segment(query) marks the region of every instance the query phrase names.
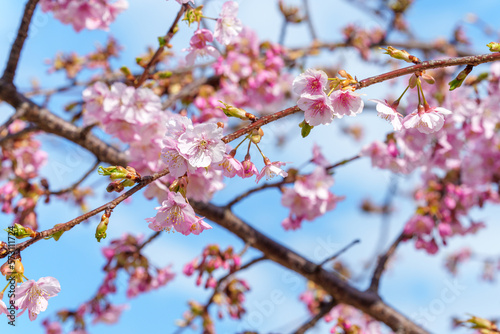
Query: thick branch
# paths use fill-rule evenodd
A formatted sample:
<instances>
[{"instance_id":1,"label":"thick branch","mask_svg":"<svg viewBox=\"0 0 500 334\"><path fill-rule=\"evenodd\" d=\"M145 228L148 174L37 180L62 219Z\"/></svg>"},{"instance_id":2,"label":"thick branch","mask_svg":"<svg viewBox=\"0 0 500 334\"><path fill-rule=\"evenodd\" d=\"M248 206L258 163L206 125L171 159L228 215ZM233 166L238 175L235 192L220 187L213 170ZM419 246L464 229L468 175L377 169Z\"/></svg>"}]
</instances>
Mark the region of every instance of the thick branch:
<instances>
[{"instance_id":1,"label":"thick branch","mask_svg":"<svg viewBox=\"0 0 500 334\"><path fill-rule=\"evenodd\" d=\"M8 103L18 111L22 110L25 119L36 124L39 129L48 133L52 133L65 138L85 148L95 155L98 160L116 165L127 166L127 159L126 154L107 144L93 134L66 121L47 110L42 108L18 92L14 87L9 85L0 78L0 99Z\"/></svg>"},{"instance_id":2,"label":"thick branch","mask_svg":"<svg viewBox=\"0 0 500 334\"><path fill-rule=\"evenodd\" d=\"M421 328L388 305L383 302L378 295L370 291L360 291L350 285L336 274L322 268L256 230L235 215L228 209L211 204L191 201L191 204L197 213L215 222L235 234L248 244L264 253L269 259L289 269L294 271L317 284L340 303L349 304L378 320L383 322L395 331L402 331L406 334L423 334L428 332Z\"/></svg>"},{"instance_id":3,"label":"thick branch","mask_svg":"<svg viewBox=\"0 0 500 334\"><path fill-rule=\"evenodd\" d=\"M12 84L14 78L18 63L21 52L25 41L28 35L28 31L34 11L39 0L29 0L26 5L18 32L15 40L12 46L7 64L3 74L2 79L7 83Z\"/></svg>"}]
</instances>

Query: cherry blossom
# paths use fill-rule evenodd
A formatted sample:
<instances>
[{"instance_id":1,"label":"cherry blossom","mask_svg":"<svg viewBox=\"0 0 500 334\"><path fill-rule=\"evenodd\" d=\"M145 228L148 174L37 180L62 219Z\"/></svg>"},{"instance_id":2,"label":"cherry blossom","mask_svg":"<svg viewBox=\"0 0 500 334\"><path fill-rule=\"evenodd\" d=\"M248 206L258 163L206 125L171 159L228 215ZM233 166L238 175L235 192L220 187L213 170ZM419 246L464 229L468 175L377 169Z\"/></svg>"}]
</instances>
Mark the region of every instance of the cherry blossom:
<instances>
[{"instance_id":1,"label":"cherry blossom","mask_svg":"<svg viewBox=\"0 0 500 334\"><path fill-rule=\"evenodd\" d=\"M126 304L116 306L111 304L108 304L106 308L99 313L93 320L92 323L94 324L99 323L112 324L117 323L123 311L129 308L130 307Z\"/></svg>"},{"instance_id":2,"label":"cherry blossom","mask_svg":"<svg viewBox=\"0 0 500 334\"><path fill-rule=\"evenodd\" d=\"M9 315L10 314L5 303L0 297L0 315L4 313L7 315ZM0 294L3 299L3 293Z\"/></svg>"},{"instance_id":3,"label":"cherry blossom","mask_svg":"<svg viewBox=\"0 0 500 334\"><path fill-rule=\"evenodd\" d=\"M246 155L244 161L242 162L243 170L242 174L242 178L246 178L250 177L254 175L259 175L259 171L258 170L254 164L250 159L250 155Z\"/></svg>"},{"instance_id":4,"label":"cherry blossom","mask_svg":"<svg viewBox=\"0 0 500 334\"><path fill-rule=\"evenodd\" d=\"M234 1L228 1L223 4L220 16L217 21L214 33L214 37L222 44L227 45L233 42L237 39L238 34L241 32L243 27L241 21L236 17L238 12L238 3Z\"/></svg>"},{"instance_id":5,"label":"cherry blossom","mask_svg":"<svg viewBox=\"0 0 500 334\"><path fill-rule=\"evenodd\" d=\"M324 71L312 69L308 69L302 73L294 79L292 86L292 91L299 95L305 94L316 95L322 95L322 94L327 86L328 80L328 76Z\"/></svg>"},{"instance_id":6,"label":"cherry blossom","mask_svg":"<svg viewBox=\"0 0 500 334\"><path fill-rule=\"evenodd\" d=\"M278 175L285 177L289 174L280 168L280 167L286 164L285 162L275 161L277 162L271 162L266 157L266 164L262 169L256 179L256 183L258 183L262 178L262 177L266 176L266 180L269 180L275 176Z\"/></svg>"},{"instance_id":7,"label":"cherry blossom","mask_svg":"<svg viewBox=\"0 0 500 334\"><path fill-rule=\"evenodd\" d=\"M284 188L281 203L286 207L290 207L290 212L289 217L282 222L282 226L287 230L291 229L293 230L299 228L303 219L311 221L336 207L336 203L344 199L333 194L328 190L333 184L334 180L326 171L324 168L318 166L312 173L304 176L300 176L294 184L293 188Z\"/></svg>"},{"instance_id":8,"label":"cherry blossom","mask_svg":"<svg viewBox=\"0 0 500 334\"><path fill-rule=\"evenodd\" d=\"M225 144L221 141L222 135L222 128L220 128L214 123L207 123L205 124L197 124L191 129L187 129L186 132L179 137L179 142L177 146L182 156L187 159L191 166L196 167L207 167L212 163L217 163L223 159L225 150Z\"/></svg>"},{"instance_id":9,"label":"cherry blossom","mask_svg":"<svg viewBox=\"0 0 500 334\"><path fill-rule=\"evenodd\" d=\"M207 45L207 43L213 42L214 37L211 31L207 29L198 29L191 38L190 43L190 47L181 51L190 51L186 56L187 65L192 66L199 55L203 57L208 55L216 58L220 56L219 51L215 47L211 45Z\"/></svg>"},{"instance_id":10,"label":"cherry blossom","mask_svg":"<svg viewBox=\"0 0 500 334\"><path fill-rule=\"evenodd\" d=\"M376 109L378 113L377 116L378 116L388 121L392 124L395 131L398 131L402 129L402 117L393 106L392 106L385 100L383 101L375 99L373 99L369 101L372 101L377 102Z\"/></svg>"},{"instance_id":11,"label":"cherry blossom","mask_svg":"<svg viewBox=\"0 0 500 334\"><path fill-rule=\"evenodd\" d=\"M168 192L168 196L161 206L156 208L157 212L155 217L145 219L150 222L149 227L156 231L164 230L169 231L173 229L185 235L192 233L194 234L198 234L204 230L213 228L200 218L196 216L194 211L191 206L186 201L182 195L178 193Z\"/></svg>"},{"instance_id":12,"label":"cherry blossom","mask_svg":"<svg viewBox=\"0 0 500 334\"><path fill-rule=\"evenodd\" d=\"M29 280L16 287L16 292L13 298L16 307L23 310L17 315L20 315L28 310L30 320L32 321L36 319L39 313L46 310L48 305L48 299L57 296L61 289L58 280L52 277L42 277L36 282L33 280Z\"/></svg>"},{"instance_id":13,"label":"cherry blossom","mask_svg":"<svg viewBox=\"0 0 500 334\"><path fill-rule=\"evenodd\" d=\"M304 116L307 123L312 126L316 126L322 124L330 124L334 117L334 110L331 103L330 99L324 93L320 95L311 95L307 93L303 93L297 103L300 109L304 110Z\"/></svg>"},{"instance_id":14,"label":"cherry blossom","mask_svg":"<svg viewBox=\"0 0 500 334\"><path fill-rule=\"evenodd\" d=\"M332 106L336 117L341 118L344 116L355 116L363 111L364 103L359 94L354 93L349 90L338 90L333 92L330 96Z\"/></svg>"},{"instance_id":15,"label":"cherry blossom","mask_svg":"<svg viewBox=\"0 0 500 334\"><path fill-rule=\"evenodd\" d=\"M233 151L228 154L224 155L223 159L218 165L222 170L223 175L227 177L231 178L237 175L241 177L243 174L243 167L242 163L234 158L236 151Z\"/></svg>"},{"instance_id":16,"label":"cherry blossom","mask_svg":"<svg viewBox=\"0 0 500 334\"><path fill-rule=\"evenodd\" d=\"M403 126L408 129L411 128L415 128L422 133L429 134L441 130L444 124L444 115L452 114L452 112L442 107L426 108L421 104L417 109L410 114L405 117L403 121Z\"/></svg>"},{"instance_id":17,"label":"cherry blossom","mask_svg":"<svg viewBox=\"0 0 500 334\"><path fill-rule=\"evenodd\" d=\"M74 29L78 32L85 28L90 30L99 29L108 30L110 24L116 19L117 15L128 8L128 2L125 0L119 0L113 3L108 0L41 0L40 4L44 12L52 11L55 17L63 23L72 25Z\"/></svg>"}]
</instances>

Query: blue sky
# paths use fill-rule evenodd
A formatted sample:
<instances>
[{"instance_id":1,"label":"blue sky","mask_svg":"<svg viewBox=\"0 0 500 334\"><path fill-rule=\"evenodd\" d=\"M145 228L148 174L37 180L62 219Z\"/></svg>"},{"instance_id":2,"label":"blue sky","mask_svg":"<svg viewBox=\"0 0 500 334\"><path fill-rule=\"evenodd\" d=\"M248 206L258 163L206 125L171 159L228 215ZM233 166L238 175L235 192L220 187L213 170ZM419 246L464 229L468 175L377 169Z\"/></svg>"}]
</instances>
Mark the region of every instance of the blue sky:
<instances>
[{"instance_id":1,"label":"blue sky","mask_svg":"<svg viewBox=\"0 0 500 334\"><path fill-rule=\"evenodd\" d=\"M379 202L383 199L390 176L386 172L371 169L369 161L361 160L337 169L333 193L347 197L332 213L306 224L300 231L284 232L279 223L289 214L280 204L280 195L275 189L251 197L235 207L235 211L253 226L312 260L319 261L359 237L362 242L342 257L356 275L364 275L365 279L355 283L361 288L366 287L366 272L362 267L371 260L380 230L380 217L362 215L358 209L360 201L367 197ZM455 284L443 268L443 259L446 254L465 245L473 247L483 254L500 254L500 247L495 237L500 235L500 226L496 221L499 208L489 207L474 214L486 220L488 229L473 236L452 240L447 249L432 257L415 250L412 244L403 244L392 267L383 278L381 292L384 299L401 312L418 318L424 309L434 308L435 316L428 321L428 327L436 333L449 332L450 316L471 313L482 316L495 316L500 302L490 297L499 293L498 285L479 282L480 268L478 263L467 264ZM48 310L39 316L40 320L63 308L74 308L93 295L103 276L101 268L105 264L99 248L125 233L151 235L144 218L153 216L156 203L136 194L129 204L119 206L113 213L107 239L98 244L94 239L95 219L66 233L57 243L52 240L39 242L22 253L27 277L34 279L45 276L55 276L63 287L59 296L50 300ZM310 137L289 136L288 146L274 149L275 135L297 129L298 117L283 120L266 128L263 144L272 160L294 161L292 166L299 166L310 158L310 147L317 142L327 157L333 162L355 155L363 144L375 139L382 139L391 127L369 111L355 118L343 119L327 127L316 127ZM297 299L305 287L305 282L295 274L271 263L262 263L243 273L252 287L247 302L249 315L243 322L249 330L289 332L309 318L305 308ZM163 289L129 300L123 297L127 283L125 277L119 278L119 293L111 299L117 304L127 302L131 308L124 313L120 323L112 326L100 325L89 327L89 333L115 333L138 331L157 332L161 323L161 331L169 333L175 330L175 322L187 308L186 300L193 299L204 303L210 293L194 286L194 279L178 274L177 278ZM31 78L37 77L44 87L56 87L66 81L62 74L48 75L44 60L51 58L59 51L74 51L82 55L92 51L96 42L105 43L109 32L97 31L74 32L71 27L62 24L37 9L32 29L23 52L15 82L20 89L29 88ZM134 69L134 57L145 51L146 45L156 45L157 37L165 33L178 8L176 1L150 0L130 0L130 10L120 15L110 30L125 48L121 59L114 66L127 65ZM419 39L428 40L440 36L448 38L456 22L470 12L474 12L490 25L496 26L497 1L475 1L473 8L469 1L456 1L450 9L449 3L423 0L416 2L410 13L410 24ZM238 251L243 247L242 242L227 231L214 224L214 229L197 236L186 237L179 234L165 234L145 250L155 265L162 266L171 263L177 272L209 243L218 243L223 247L233 244ZM54 189L69 185L93 164L92 154L54 136L40 136L50 160L43 170ZM311 1L311 11L320 39L328 41L340 40L339 27L351 21L366 26L376 26L381 22L359 13L354 6L342 1ZM277 40L281 24L276 3L262 0L240 1L240 16L244 24L254 28L261 39ZM4 1L0 8L0 64L5 64L12 33L17 29L25 1ZM62 201L52 201L51 205L41 205L38 210L41 229L45 229L80 215L79 208L69 207ZM376 74L380 69L362 64L354 51L346 51L341 55L349 72L363 78ZM386 231L390 242L398 234L414 207L406 201L401 201ZM225 190L215 197L215 203L225 203L235 194L254 186L253 180L229 180ZM15 330L0 321L0 331L42 333L40 321L31 322L24 315L17 319ZM310 42L305 25L291 28L285 43L291 46ZM341 126L360 124L365 128L365 137L361 143L355 143L341 133ZM103 198L105 184L95 175L84 185L92 185L98 195L88 202L90 207L97 207L110 197ZM493 40L470 26L466 29L474 39L474 49L487 53L485 44ZM172 42L177 52L186 47L193 29L182 26ZM380 85L366 90L365 102L370 98L383 98L389 86ZM59 113L64 102L79 96L78 90L52 101L50 108ZM451 302L443 300L442 293L451 283L462 287ZM238 323L228 320L217 324L220 333L234 332L240 328ZM400 192L411 193L414 177L400 179ZM10 107L0 104L0 122L13 113ZM208 6L213 16L224 1L212 0ZM271 293L284 293L282 303L269 303ZM310 65L333 62L327 55L310 61ZM6 226L12 221L10 216L0 215L1 225ZM258 256L258 252L250 251L243 262ZM324 331L324 326L310 333Z\"/></svg>"}]
</instances>

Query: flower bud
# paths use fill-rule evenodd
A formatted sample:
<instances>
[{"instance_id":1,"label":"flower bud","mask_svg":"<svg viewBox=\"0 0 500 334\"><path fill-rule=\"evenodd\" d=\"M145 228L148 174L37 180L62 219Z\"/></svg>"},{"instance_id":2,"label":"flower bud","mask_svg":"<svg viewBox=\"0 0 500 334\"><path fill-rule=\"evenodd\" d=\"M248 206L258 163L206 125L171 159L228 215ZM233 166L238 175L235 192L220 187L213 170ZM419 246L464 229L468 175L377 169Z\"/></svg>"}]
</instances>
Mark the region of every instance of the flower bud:
<instances>
[{"instance_id":1,"label":"flower bud","mask_svg":"<svg viewBox=\"0 0 500 334\"><path fill-rule=\"evenodd\" d=\"M124 168L120 166L112 166L105 168L101 166L99 166L98 170L98 174L104 176L110 176L110 179L114 180L118 179L122 179L126 178L128 171Z\"/></svg>"},{"instance_id":2,"label":"flower bud","mask_svg":"<svg viewBox=\"0 0 500 334\"><path fill-rule=\"evenodd\" d=\"M492 53L493 52L500 52L500 43L492 42L490 42L490 43L486 45Z\"/></svg>"},{"instance_id":3,"label":"flower bud","mask_svg":"<svg viewBox=\"0 0 500 334\"><path fill-rule=\"evenodd\" d=\"M0 241L0 257L2 257L8 253L9 252L9 248L7 243L3 241Z\"/></svg>"},{"instance_id":4,"label":"flower bud","mask_svg":"<svg viewBox=\"0 0 500 334\"><path fill-rule=\"evenodd\" d=\"M421 61L418 58L414 56L409 54L406 50L400 50L395 48L391 46L386 47L388 48L380 48L387 51L383 54L387 54L396 59L403 60L409 63L417 63Z\"/></svg>"},{"instance_id":5,"label":"flower bud","mask_svg":"<svg viewBox=\"0 0 500 334\"><path fill-rule=\"evenodd\" d=\"M11 227L7 229L5 229L9 234L14 236L18 239L20 239L28 237L34 237L36 236L36 232L31 229L30 227L26 227L22 225L16 223L14 227Z\"/></svg>"},{"instance_id":6,"label":"flower bud","mask_svg":"<svg viewBox=\"0 0 500 334\"><path fill-rule=\"evenodd\" d=\"M304 138L308 136L313 128L315 127L310 125L304 120L299 125L299 126L301 129L301 136Z\"/></svg>"},{"instance_id":7,"label":"flower bud","mask_svg":"<svg viewBox=\"0 0 500 334\"><path fill-rule=\"evenodd\" d=\"M105 239L106 238L106 234L107 228L109 222L109 218L107 214L106 213L102 215L101 220L96 229L95 237L99 243L101 239Z\"/></svg>"},{"instance_id":8,"label":"flower bud","mask_svg":"<svg viewBox=\"0 0 500 334\"><path fill-rule=\"evenodd\" d=\"M260 128L252 130L250 137L250 139L253 143L258 144L263 136L264 134L263 130Z\"/></svg>"},{"instance_id":9,"label":"flower bud","mask_svg":"<svg viewBox=\"0 0 500 334\"><path fill-rule=\"evenodd\" d=\"M226 107L217 107L219 108L224 112L226 116L231 117L235 117L239 118L243 120L255 120L256 118L253 114L249 113L247 113L244 109L238 108L235 107L227 104L219 100L219 102L223 104Z\"/></svg>"}]
</instances>

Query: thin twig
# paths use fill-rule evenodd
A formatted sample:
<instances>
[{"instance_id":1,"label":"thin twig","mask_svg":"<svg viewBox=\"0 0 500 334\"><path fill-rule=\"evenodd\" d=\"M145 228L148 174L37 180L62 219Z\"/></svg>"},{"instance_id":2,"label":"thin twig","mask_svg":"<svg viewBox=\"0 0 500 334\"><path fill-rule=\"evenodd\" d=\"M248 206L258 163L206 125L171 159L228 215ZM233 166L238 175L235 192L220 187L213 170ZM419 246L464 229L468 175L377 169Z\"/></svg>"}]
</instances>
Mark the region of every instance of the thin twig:
<instances>
[{"instance_id":1,"label":"thin twig","mask_svg":"<svg viewBox=\"0 0 500 334\"><path fill-rule=\"evenodd\" d=\"M346 164L353 161L358 159L362 157L359 155L357 155L348 159L346 159L334 164L327 167L326 166L326 170L330 170Z\"/></svg>"},{"instance_id":2,"label":"thin twig","mask_svg":"<svg viewBox=\"0 0 500 334\"><path fill-rule=\"evenodd\" d=\"M312 39L316 41L317 37L313 24L310 14L309 5L308 0L303 0L303 5L306 17L306 22L308 26L311 36Z\"/></svg>"},{"instance_id":3,"label":"thin twig","mask_svg":"<svg viewBox=\"0 0 500 334\"><path fill-rule=\"evenodd\" d=\"M380 256L378 260L377 265L375 269L372 277L370 286L368 290L378 294L380 279L385 269L386 264L388 260L392 257L400 243L404 240L405 236L402 232L389 248L386 253Z\"/></svg>"},{"instance_id":4,"label":"thin twig","mask_svg":"<svg viewBox=\"0 0 500 334\"><path fill-rule=\"evenodd\" d=\"M61 195L74 190L98 167L101 162L97 161L79 180L72 185L66 188L62 189L61 190L52 192L53 191L47 192L47 195Z\"/></svg>"},{"instance_id":5,"label":"thin twig","mask_svg":"<svg viewBox=\"0 0 500 334\"><path fill-rule=\"evenodd\" d=\"M16 252L20 252L41 239L48 237L58 232L67 231L71 229L82 222L95 215L106 210L113 210L116 206L135 193L154 181L168 174L170 170L166 169L150 176L144 176L138 184L123 194L111 201L93 210L67 222L41 232L36 232L36 236L24 242L18 244L6 254L1 254L0 258L6 257L9 253Z\"/></svg>"},{"instance_id":6,"label":"thin twig","mask_svg":"<svg viewBox=\"0 0 500 334\"><path fill-rule=\"evenodd\" d=\"M158 231L154 233L153 233L147 240L137 247L137 252L138 252L148 244L158 237L161 233L162 232Z\"/></svg>"},{"instance_id":7,"label":"thin twig","mask_svg":"<svg viewBox=\"0 0 500 334\"><path fill-rule=\"evenodd\" d=\"M11 48L9 58L5 69L2 78L2 80L9 84L12 84L14 79L20 56L22 50L26 39L28 35L29 28L34 11L39 0L29 0L26 4L24 12L22 18L21 23L18 30L16 38Z\"/></svg>"},{"instance_id":8,"label":"thin twig","mask_svg":"<svg viewBox=\"0 0 500 334\"><path fill-rule=\"evenodd\" d=\"M157 50L153 56L145 67L143 72L139 79L135 82L134 87L136 88L142 85L143 82L147 79L149 72L150 68L155 65L165 48L169 43L176 31L177 24L182 17L189 6L188 4L183 4L180 9L177 15L164 38L164 42Z\"/></svg>"},{"instance_id":9,"label":"thin twig","mask_svg":"<svg viewBox=\"0 0 500 334\"><path fill-rule=\"evenodd\" d=\"M266 189L274 188L278 188L285 184L294 182L294 180L293 180L289 182L285 181L288 179L285 179L277 183L267 184L267 183L255 188L253 188L236 197L230 202L226 205L227 208L231 208L234 205L250 195L256 192Z\"/></svg>"},{"instance_id":10,"label":"thin twig","mask_svg":"<svg viewBox=\"0 0 500 334\"><path fill-rule=\"evenodd\" d=\"M278 41L279 44L282 45L284 44L285 36L286 38L286 32L288 24L286 17L284 17L284 21L281 28L280 33L280 35Z\"/></svg>"},{"instance_id":11,"label":"thin twig","mask_svg":"<svg viewBox=\"0 0 500 334\"><path fill-rule=\"evenodd\" d=\"M319 264L318 263L318 267L321 267L326 264L326 263L335 259L356 244L360 242L360 239L356 239L333 255L324 260Z\"/></svg>"},{"instance_id":12,"label":"thin twig","mask_svg":"<svg viewBox=\"0 0 500 334\"><path fill-rule=\"evenodd\" d=\"M337 303L334 299L321 307L319 312L313 317L302 325L296 330L292 333L297 334L303 334L309 329L313 328L319 320L320 320L332 310L337 304Z\"/></svg>"},{"instance_id":13,"label":"thin twig","mask_svg":"<svg viewBox=\"0 0 500 334\"><path fill-rule=\"evenodd\" d=\"M39 126L28 126L30 127L25 128L22 130L15 133L10 134L0 138L0 146L2 146L9 141L17 139L27 134L38 131L41 129L37 127Z\"/></svg>"},{"instance_id":14,"label":"thin twig","mask_svg":"<svg viewBox=\"0 0 500 334\"><path fill-rule=\"evenodd\" d=\"M206 304L204 306L204 310L206 313L213 302L213 301L215 297L218 292L218 289L223 282L228 278L236 273L249 267L259 262L267 259L267 257L266 256L262 256L252 260L239 268L233 272L229 273L218 280L213 292ZM194 317L187 321L187 323L183 325L183 327L178 328L175 332L175 334L179 334L183 332L185 329L189 327L196 318L197 317Z\"/></svg>"}]
</instances>

